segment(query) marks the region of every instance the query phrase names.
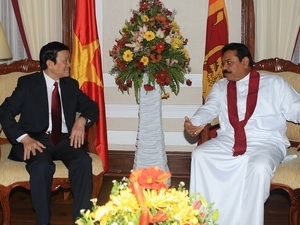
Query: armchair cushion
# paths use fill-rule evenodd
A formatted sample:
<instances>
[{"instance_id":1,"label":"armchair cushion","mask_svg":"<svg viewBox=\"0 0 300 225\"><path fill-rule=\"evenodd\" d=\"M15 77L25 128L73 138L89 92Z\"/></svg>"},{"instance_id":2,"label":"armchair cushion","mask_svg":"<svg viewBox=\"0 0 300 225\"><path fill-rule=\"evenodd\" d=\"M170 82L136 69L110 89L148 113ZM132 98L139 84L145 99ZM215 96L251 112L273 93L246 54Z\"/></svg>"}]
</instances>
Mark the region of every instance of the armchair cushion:
<instances>
[{"instance_id":1,"label":"armchair cushion","mask_svg":"<svg viewBox=\"0 0 300 225\"><path fill-rule=\"evenodd\" d=\"M28 181L29 179L29 175L25 168L25 164L24 162L14 161L7 158L10 151L11 145L12 144L3 144L0 148L1 149L0 172L1 176L0 177L0 184L4 186L8 186L17 182L24 181ZM89 153L89 154L92 159L92 161L93 175L97 176L98 175L102 172L103 172L103 165L101 160L99 156L93 153ZM55 161L56 169L53 177L56 178L68 178L68 171L64 164L59 160Z\"/></svg>"},{"instance_id":2,"label":"armchair cushion","mask_svg":"<svg viewBox=\"0 0 300 225\"><path fill-rule=\"evenodd\" d=\"M283 162L280 164L274 174L274 177L272 181L274 183L282 183L289 186L293 189L299 188L300 186L300 172L299 174L300 168L300 151L297 151L298 148L294 147L290 147L287 152L288 155L297 155L297 157L289 161Z\"/></svg>"}]
</instances>

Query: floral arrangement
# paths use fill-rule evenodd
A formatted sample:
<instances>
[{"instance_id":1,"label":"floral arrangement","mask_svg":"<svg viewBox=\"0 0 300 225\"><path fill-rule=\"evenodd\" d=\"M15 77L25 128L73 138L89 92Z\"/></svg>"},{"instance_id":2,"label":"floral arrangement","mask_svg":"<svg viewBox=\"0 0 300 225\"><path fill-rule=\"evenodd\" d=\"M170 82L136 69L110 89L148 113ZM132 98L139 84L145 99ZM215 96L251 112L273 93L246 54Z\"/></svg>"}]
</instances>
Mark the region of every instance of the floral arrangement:
<instances>
[{"instance_id":1,"label":"floral arrangement","mask_svg":"<svg viewBox=\"0 0 300 225\"><path fill-rule=\"evenodd\" d=\"M184 183L181 181L178 188L168 188L166 182L171 176L169 172L162 171L157 167L149 167L149 168L133 170L128 180L126 177L121 182L113 181L113 186L111 191L110 200L103 206L96 205L97 199L92 199L93 205L92 210L81 211L82 216L76 220L76 225L147 225L149 224L160 225L215 225L218 218L218 211L212 208L213 204L209 204L203 197L197 195L192 197L188 197L188 192L184 187Z\"/></svg>"},{"instance_id":2,"label":"floral arrangement","mask_svg":"<svg viewBox=\"0 0 300 225\"><path fill-rule=\"evenodd\" d=\"M185 48L188 40L183 38L178 25L174 20L175 11L172 12L165 8L160 0L140 0L138 10L132 10L133 15L129 21L126 20L122 29L120 30L121 38L116 40L116 43L110 52L110 56L113 58L114 64L110 72L111 75L116 75L116 83L122 92L126 91L129 92L129 88L134 87L135 96L138 103L139 91L142 85L146 91L152 91L155 87L155 83L158 84L167 98L170 94L166 94L164 87L169 86L171 90L176 96L179 92L180 86L185 80L188 87L192 84L191 80L185 78L184 75L190 72L189 63L190 60L188 52ZM143 82L144 73L148 75L148 82Z\"/></svg>"}]
</instances>

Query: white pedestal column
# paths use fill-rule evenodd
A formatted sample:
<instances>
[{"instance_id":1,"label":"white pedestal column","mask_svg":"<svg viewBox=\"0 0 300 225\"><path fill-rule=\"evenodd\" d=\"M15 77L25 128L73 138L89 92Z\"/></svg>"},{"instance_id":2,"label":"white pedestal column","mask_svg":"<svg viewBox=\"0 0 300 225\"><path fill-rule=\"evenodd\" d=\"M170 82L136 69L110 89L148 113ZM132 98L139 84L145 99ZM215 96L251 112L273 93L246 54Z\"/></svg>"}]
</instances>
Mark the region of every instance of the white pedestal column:
<instances>
[{"instance_id":1,"label":"white pedestal column","mask_svg":"<svg viewBox=\"0 0 300 225\"><path fill-rule=\"evenodd\" d=\"M165 151L164 134L162 124L162 108L161 91L160 87L156 85L154 90L148 92L142 87L140 91L139 108L139 123L137 135L136 149L133 169L144 168L153 166L157 166L165 171L169 171L167 163L167 156ZM144 75L144 80L148 78Z\"/></svg>"}]
</instances>

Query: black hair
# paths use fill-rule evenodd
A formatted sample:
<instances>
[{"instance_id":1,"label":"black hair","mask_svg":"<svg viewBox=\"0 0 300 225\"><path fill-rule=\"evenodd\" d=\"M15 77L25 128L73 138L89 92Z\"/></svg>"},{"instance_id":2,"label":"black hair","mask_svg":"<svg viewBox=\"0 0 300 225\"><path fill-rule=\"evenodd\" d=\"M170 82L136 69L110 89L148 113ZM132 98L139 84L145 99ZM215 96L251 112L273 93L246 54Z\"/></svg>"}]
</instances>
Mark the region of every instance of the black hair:
<instances>
[{"instance_id":1,"label":"black hair","mask_svg":"<svg viewBox=\"0 0 300 225\"><path fill-rule=\"evenodd\" d=\"M55 65L56 63L57 52L64 50L68 50L69 52L69 47L64 44L60 42L54 41L55 42L51 42L45 45L41 48L39 56L40 62L40 66L41 70L43 70L47 69L47 63L46 65L47 60L50 60L54 62Z\"/></svg>"},{"instance_id":2,"label":"black hair","mask_svg":"<svg viewBox=\"0 0 300 225\"><path fill-rule=\"evenodd\" d=\"M240 63L244 57L248 57L249 61L249 66L252 68L254 64L254 62L251 54L249 50L246 45L245 45L241 43L230 43L226 45L222 48L222 53L223 55L226 51L231 50L236 51L236 55L239 59Z\"/></svg>"}]
</instances>

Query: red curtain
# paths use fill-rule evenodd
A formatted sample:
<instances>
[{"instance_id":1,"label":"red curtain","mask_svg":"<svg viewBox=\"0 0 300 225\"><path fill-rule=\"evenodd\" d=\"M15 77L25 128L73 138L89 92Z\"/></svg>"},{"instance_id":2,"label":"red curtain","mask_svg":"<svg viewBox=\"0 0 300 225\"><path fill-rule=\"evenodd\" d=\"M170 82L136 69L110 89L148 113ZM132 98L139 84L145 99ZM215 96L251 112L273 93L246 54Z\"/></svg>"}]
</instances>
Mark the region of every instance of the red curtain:
<instances>
[{"instance_id":1,"label":"red curtain","mask_svg":"<svg viewBox=\"0 0 300 225\"><path fill-rule=\"evenodd\" d=\"M11 1L14 11L16 17L16 21L17 21L20 33L25 50L28 58L31 59L32 59L29 48L25 33L23 24L20 11L18 0L11 0Z\"/></svg>"}]
</instances>

